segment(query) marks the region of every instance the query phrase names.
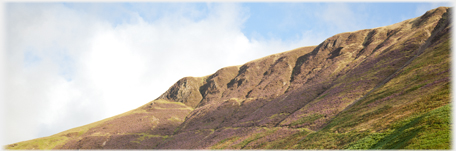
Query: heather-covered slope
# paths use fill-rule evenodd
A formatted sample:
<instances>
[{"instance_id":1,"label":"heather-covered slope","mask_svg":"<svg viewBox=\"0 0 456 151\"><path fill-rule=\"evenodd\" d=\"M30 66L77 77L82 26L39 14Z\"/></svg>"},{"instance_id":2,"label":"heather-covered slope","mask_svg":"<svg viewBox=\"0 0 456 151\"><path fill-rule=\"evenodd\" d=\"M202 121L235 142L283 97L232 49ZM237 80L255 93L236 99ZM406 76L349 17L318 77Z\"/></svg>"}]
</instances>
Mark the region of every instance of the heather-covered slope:
<instances>
[{"instance_id":1,"label":"heather-covered slope","mask_svg":"<svg viewBox=\"0 0 456 151\"><path fill-rule=\"evenodd\" d=\"M122 148L139 149L143 149L154 148L158 143L172 135L176 127L181 124L187 114L193 110L193 108L187 106L182 103L165 101L166 100L156 100L138 108L122 114L90 124L62 132L51 136L22 142L6 146L9 149L79 149L118 149Z\"/></svg>"},{"instance_id":2,"label":"heather-covered slope","mask_svg":"<svg viewBox=\"0 0 456 151\"><path fill-rule=\"evenodd\" d=\"M61 149L102 148L107 149L135 149L139 148L162 149L327 149L390 149L395 148L418 149L450 149L449 139L450 131L449 117L451 112L449 87L450 79L450 49L451 33L450 8L441 7L430 11L420 17L407 20L393 25L338 34L329 38L317 46L304 47L251 61L241 66L234 66L223 68L211 75L204 77L187 77L180 80L156 100L129 112L108 119L43 138L12 144L6 147L12 149L52 148Z\"/></svg>"}]
</instances>

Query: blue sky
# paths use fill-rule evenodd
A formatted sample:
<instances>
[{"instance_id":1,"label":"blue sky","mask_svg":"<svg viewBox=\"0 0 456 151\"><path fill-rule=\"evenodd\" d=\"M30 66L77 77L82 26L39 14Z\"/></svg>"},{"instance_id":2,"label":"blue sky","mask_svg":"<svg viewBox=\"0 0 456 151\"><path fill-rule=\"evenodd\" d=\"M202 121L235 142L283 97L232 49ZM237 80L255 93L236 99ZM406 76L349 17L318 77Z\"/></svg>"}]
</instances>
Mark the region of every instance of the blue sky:
<instances>
[{"instance_id":1,"label":"blue sky","mask_svg":"<svg viewBox=\"0 0 456 151\"><path fill-rule=\"evenodd\" d=\"M427 2L401 2L395 3L377 2L373 3L365 2L358 2L344 3L340 2L332 3L327 3L310 2L306 3L294 2L247 2L245 3L237 3L241 8L241 12L245 20L242 24L241 31L249 38L257 38L290 40L299 39L302 32L311 31L316 31L331 34L356 30L385 26L422 15L427 10L440 6L451 6L448 2L433 3ZM109 21L114 26L124 23L129 23L131 18L130 13L136 13L147 22L153 22L173 12L180 12L182 16L190 19L194 21L199 21L205 18L210 12L211 6L215 3L201 3L197 2L193 3L151 3L143 2L141 3L63 3L66 7L85 12L93 13L99 17ZM357 22L356 26L346 28L331 24L331 19L324 19L323 14L332 8L336 8L344 12L340 14L330 14L342 19L348 19L353 18Z\"/></svg>"},{"instance_id":2,"label":"blue sky","mask_svg":"<svg viewBox=\"0 0 456 151\"><path fill-rule=\"evenodd\" d=\"M428 3L247 3L242 5L249 9L249 17L244 26L243 32L250 38L257 34L266 38L277 38L285 40L300 38L298 33L309 31L316 31L331 35L337 33L345 32L376 27L388 25L421 15L424 11L417 12L419 7L428 5L432 5ZM355 18L351 21L355 21L356 26L348 27L338 27L337 24L332 24L329 18L325 20L323 14L332 8L336 8L346 12L337 12L341 14L327 14L338 18L350 20L350 18Z\"/></svg>"},{"instance_id":3,"label":"blue sky","mask_svg":"<svg viewBox=\"0 0 456 151\"><path fill-rule=\"evenodd\" d=\"M284 3L153 3L146 2L134 3L26 3L5 3L4 11L5 35L5 97L3 104L4 116L0 133L3 137L0 143L5 144L47 136L72 128L100 120L135 108L155 99L179 79L186 76L203 76L211 74L223 67L242 64L264 56L306 46L317 45L327 38L339 33L384 26L420 16L429 10L441 6L450 6L450 3L305 3L298 2Z\"/></svg>"},{"instance_id":4,"label":"blue sky","mask_svg":"<svg viewBox=\"0 0 456 151\"><path fill-rule=\"evenodd\" d=\"M276 38L286 40L301 38L299 33L310 31L321 33L328 36L333 35L338 33L378 27L393 24L408 19L420 16L427 10L439 4L425 3L247 3L242 5L249 10L249 17L245 23L245 27L242 31L250 38L257 34L262 37L269 38ZM337 17L342 20L353 21L353 24L342 25L346 22L335 22ZM447 6L450 4L441 4L440 5ZM332 14L331 9L336 9Z\"/></svg>"}]
</instances>

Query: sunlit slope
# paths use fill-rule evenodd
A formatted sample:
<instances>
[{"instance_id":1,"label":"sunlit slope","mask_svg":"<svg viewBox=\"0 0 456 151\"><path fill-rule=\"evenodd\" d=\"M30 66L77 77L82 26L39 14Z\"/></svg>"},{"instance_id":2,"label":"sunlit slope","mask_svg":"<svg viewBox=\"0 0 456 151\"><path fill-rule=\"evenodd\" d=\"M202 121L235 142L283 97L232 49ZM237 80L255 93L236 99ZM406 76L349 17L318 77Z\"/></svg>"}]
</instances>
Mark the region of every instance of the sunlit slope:
<instances>
[{"instance_id":1,"label":"sunlit slope","mask_svg":"<svg viewBox=\"0 0 456 151\"><path fill-rule=\"evenodd\" d=\"M429 11L422 16L387 26L338 34L327 39L317 46L303 47L253 60L243 65L222 68L213 74L203 77L186 77L179 80L157 99L139 108L123 114L47 137L8 145L9 149L175 149L399 149L450 149L449 139L450 131L450 73L451 23L450 8L440 7Z\"/></svg>"},{"instance_id":2,"label":"sunlit slope","mask_svg":"<svg viewBox=\"0 0 456 151\"><path fill-rule=\"evenodd\" d=\"M449 22L442 20L440 26L447 26L442 29L437 29L433 39L428 39L429 45L420 55L406 66L398 71L391 80L363 97L351 107L340 113L319 131L309 134L305 132L300 135L308 134L306 138L295 136L291 136L287 139L293 140L300 139L299 142L290 143L279 140L271 144L276 144L277 148L285 147L289 147L297 149L405 149L450 149L450 117L451 113L450 102L450 92L449 88L450 84L450 33L447 32ZM309 116L303 116L300 120L290 122L292 123L307 123L311 126L313 122L319 119L319 115L314 113Z\"/></svg>"},{"instance_id":3,"label":"sunlit slope","mask_svg":"<svg viewBox=\"0 0 456 151\"><path fill-rule=\"evenodd\" d=\"M171 102L164 100L156 100L131 111L100 121L72 129L50 136L17 143L7 146L7 149L92 149L117 149L121 148L140 149L154 148L156 144L155 142L165 139L171 135L172 135L178 125L179 125L184 121L185 117L193 108L189 107L182 103L175 102Z\"/></svg>"}]
</instances>

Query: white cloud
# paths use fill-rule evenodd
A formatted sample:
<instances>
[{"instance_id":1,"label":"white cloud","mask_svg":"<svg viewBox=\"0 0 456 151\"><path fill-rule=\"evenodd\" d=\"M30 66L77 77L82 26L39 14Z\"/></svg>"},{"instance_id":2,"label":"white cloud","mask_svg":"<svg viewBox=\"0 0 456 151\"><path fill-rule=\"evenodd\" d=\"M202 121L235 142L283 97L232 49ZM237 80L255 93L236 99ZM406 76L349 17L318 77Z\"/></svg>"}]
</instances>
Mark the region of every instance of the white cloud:
<instances>
[{"instance_id":1,"label":"white cloud","mask_svg":"<svg viewBox=\"0 0 456 151\"><path fill-rule=\"evenodd\" d=\"M328 24L328 27L332 27L333 29L331 30L341 30L343 31L342 32L346 32L350 31L354 29L358 29L361 27L359 24L360 17L359 14L355 14L348 4L344 3L330 3L326 5L325 5L322 11L318 11L316 14L317 17L319 17ZM337 33L342 31L337 31L336 33Z\"/></svg>"},{"instance_id":2,"label":"white cloud","mask_svg":"<svg viewBox=\"0 0 456 151\"><path fill-rule=\"evenodd\" d=\"M5 120L6 126L6 143L10 143L38 137L43 133L39 126L45 124L54 124L52 128L48 128L53 132L60 131L70 127L61 126L67 123L85 124L87 122L81 121L74 121L72 117L61 118L65 114L67 109L66 105L72 101L82 101L85 99L99 99L99 97L95 97L89 84L82 84L86 81L75 77L70 73L78 71L78 65L82 60L78 60L80 55L84 52L88 42L87 38L92 35L90 34L94 29L91 24L95 23L93 19L58 5L7 5L6 11L7 29L6 65L6 86L5 97L6 115ZM101 117L95 114L87 118L88 121L93 121ZM77 93L82 94L83 92L84 96L78 100L73 99ZM68 76L75 80L71 82L67 81ZM75 81L80 83L75 84L71 84ZM98 110L92 110L93 114Z\"/></svg>"},{"instance_id":3,"label":"white cloud","mask_svg":"<svg viewBox=\"0 0 456 151\"><path fill-rule=\"evenodd\" d=\"M136 12L126 13L130 21L112 24L112 16L94 15L92 11L74 9L58 4L7 4L7 22L6 79L6 116L5 120L6 144L51 135L61 131L83 125L133 109L154 99L164 92L175 82L185 76L202 76L210 74L225 66L238 65L257 58L311 44L315 42L311 32L302 34L302 39L297 41L265 40L249 39L239 30L248 15L245 9L235 4L209 4L208 11L200 11L195 8L178 7L173 10L185 10L163 13L161 17L153 21L146 20ZM189 12L194 12L193 15L185 15Z\"/></svg>"}]
</instances>

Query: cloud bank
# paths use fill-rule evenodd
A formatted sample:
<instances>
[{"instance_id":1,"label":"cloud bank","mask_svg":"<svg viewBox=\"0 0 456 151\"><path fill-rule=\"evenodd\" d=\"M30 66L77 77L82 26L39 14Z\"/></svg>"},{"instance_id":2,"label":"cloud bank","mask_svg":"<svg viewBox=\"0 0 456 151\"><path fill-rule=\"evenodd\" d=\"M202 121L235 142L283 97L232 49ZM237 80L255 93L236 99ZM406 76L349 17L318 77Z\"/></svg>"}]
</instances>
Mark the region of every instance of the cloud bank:
<instances>
[{"instance_id":1,"label":"cloud bank","mask_svg":"<svg viewBox=\"0 0 456 151\"><path fill-rule=\"evenodd\" d=\"M151 20L148 16L154 16L155 11L140 13L126 9L122 10L123 19L116 20L115 16L120 14L111 14L96 9L99 5L89 5L91 9L78 9L79 6L68 6L64 4L14 4L7 4L6 42L5 61L6 65L5 100L5 128L6 144L46 136L103 119L135 108L155 99L175 82L184 76L206 76L225 66L238 65L260 57L304 46L317 44L323 40L303 34L302 39L292 41L248 39L241 31L242 24L248 17L244 8L236 4L210 4L203 10L183 5L173 6L172 12L161 12L160 16Z\"/></svg>"}]
</instances>

